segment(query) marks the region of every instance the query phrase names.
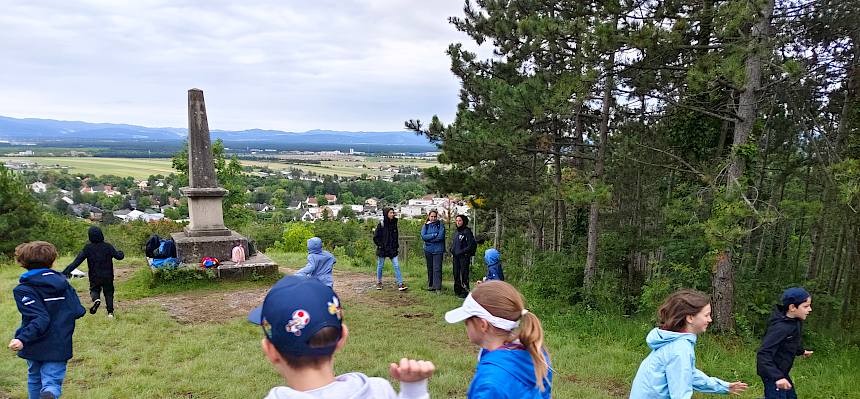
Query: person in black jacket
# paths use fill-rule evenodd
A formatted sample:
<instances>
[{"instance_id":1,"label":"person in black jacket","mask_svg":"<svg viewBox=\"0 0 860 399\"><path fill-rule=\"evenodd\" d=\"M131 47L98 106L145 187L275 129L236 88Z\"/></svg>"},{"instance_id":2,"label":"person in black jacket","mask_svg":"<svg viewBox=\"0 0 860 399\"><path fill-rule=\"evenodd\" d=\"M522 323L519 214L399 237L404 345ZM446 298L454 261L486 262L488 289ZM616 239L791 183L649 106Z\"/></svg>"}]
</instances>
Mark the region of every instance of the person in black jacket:
<instances>
[{"instance_id":1,"label":"person in black jacket","mask_svg":"<svg viewBox=\"0 0 860 399\"><path fill-rule=\"evenodd\" d=\"M14 300L21 315L21 324L7 347L18 352L18 356L26 360L28 365L28 398L52 399L60 397L67 368L67 362L72 356L72 337L74 332L76 320L84 315L86 311L81 304L77 294L66 278L51 268L57 256L56 248L50 243L43 241L35 241L18 245L15 250L16 261L28 271L19 277L19 285L13 289Z\"/></svg>"},{"instance_id":2,"label":"person in black jacket","mask_svg":"<svg viewBox=\"0 0 860 399\"><path fill-rule=\"evenodd\" d=\"M390 208L383 208L383 221L379 223L374 233L374 242L377 248L376 254L378 259L377 268L377 282L376 289L380 291L383 287L382 280L382 272L385 258L390 258L394 269L399 291L404 291L409 288L404 284L399 266L398 256L399 246L399 236L395 211Z\"/></svg>"},{"instance_id":3,"label":"person in black jacket","mask_svg":"<svg viewBox=\"0 0 860 399\"><path fill-rule=\"evenodd\" d=\"M468 294L470 290L469 285L469 280L471 257L475 254L477 247L477 243L471 230L468 226L469 218L464 215L457 215L455 221L457 228L453 236L451 251L453 258L454 290L458 297L465 298Z\"/></svg>"},{"instance_id":4,"label":"person in black jacket","mask_svg":"<svg viewBox=\"0 0 860 399\"><path fill-rule=\"evenodd\" d=\"M113 259L122 260L124 257L124 253L115 249L112 245L104 241L104 236L100 228L96 226L91 226L88 231L89 241L75 259L63 270L63 274L67 276L86 259L88 266L88 275L90 286L90 293L93 303L89 310L90 314L95 314L101 303L100 297L103 290L109 318L113 318L114 306L113 302L114 294L114 280Z\"/></svg>"},{"instance_id":5,"label":"person in black jacket","mask_svg":"<svg viewBox=\"0 0 860 399\"><path fill-rule=\"evenodd\" d=\"M761 347L757 351L756 366L758 374L764 383L765 399L797 399L796 392L792 379L789 374L796 356L810 357L813 352L804 349L802 341L802 323L811 311L811 296L805 289L798 287L786 289L782 296L781 305L777 305L769 321L767 330L763 338Z\"/></svg>"}]
</instances>

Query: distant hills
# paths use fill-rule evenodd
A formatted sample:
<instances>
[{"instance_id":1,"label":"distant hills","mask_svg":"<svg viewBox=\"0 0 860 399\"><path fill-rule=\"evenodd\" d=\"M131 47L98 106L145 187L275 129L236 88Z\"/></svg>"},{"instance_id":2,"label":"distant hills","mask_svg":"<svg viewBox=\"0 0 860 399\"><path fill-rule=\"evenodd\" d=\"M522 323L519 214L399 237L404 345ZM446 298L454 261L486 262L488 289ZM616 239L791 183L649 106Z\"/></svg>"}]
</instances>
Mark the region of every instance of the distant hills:
<instances>
[{"instance_id":1,"label":"distant hills","mask_svg":"<svg viewBox=\"0 0 860 399\"><path fill-rule=\"evenodd\" d=\"M44 145L63 145L67 143L89 143L107 145L111 143L147 142L180 142L187 137L187 128L155 128L123 124L95 123L28 118L22 119L0 116L0 142L19 143L32 143ZM233 145L252 146L274 146L280 148L315 146L323 148L330 144L336 147L351 146L378 147L382 146L424 148L429 151L436 147L421 136L405 131L375 132L361 132L318 130L303 132L289 132L274 130L251 129L240 131L211 130L213 140L221 138L227 146Z\"/></svg>"}]
</instances>

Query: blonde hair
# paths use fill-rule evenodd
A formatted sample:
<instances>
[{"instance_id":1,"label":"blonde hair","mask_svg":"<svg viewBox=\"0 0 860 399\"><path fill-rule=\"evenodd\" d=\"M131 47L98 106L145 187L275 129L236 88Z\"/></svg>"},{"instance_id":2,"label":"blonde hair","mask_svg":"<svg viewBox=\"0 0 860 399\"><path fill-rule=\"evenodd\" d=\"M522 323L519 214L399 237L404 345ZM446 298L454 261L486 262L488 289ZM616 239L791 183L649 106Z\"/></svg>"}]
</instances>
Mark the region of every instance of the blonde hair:
<instances>
[{"instance_id":1,"label":"blonde hair","mask_svg":"<svg viewBox=\"0 0 860 399\"><path fill-rule=\"evenodd\" d=\"M494 316L513 321L520 321L519 329L512 332L504 332L514 338L518 339L522 345L526 347L532 359L537 385L541 391L545 391L543 380L547 377L549 369L549 355L543 346L544 336L542 325L538 317L530 312L524 312L525 306L523 296L511 285L503 281L495 280L485 282L477 286L471 293L473 299ZM495 327L490 326L499 331L504 331Z\"/></svg>"}]
</instances>

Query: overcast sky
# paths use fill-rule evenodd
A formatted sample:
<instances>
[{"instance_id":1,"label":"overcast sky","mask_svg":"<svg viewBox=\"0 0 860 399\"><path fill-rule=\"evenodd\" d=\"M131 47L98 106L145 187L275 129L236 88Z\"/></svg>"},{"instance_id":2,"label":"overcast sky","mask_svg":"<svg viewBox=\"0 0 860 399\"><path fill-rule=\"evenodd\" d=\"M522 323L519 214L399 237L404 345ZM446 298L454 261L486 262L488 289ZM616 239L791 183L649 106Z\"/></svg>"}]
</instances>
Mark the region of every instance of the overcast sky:
<instances>
[{"instance_id":1,"label":"overcast sky","mask_svg":"<svg viewBox=\"0 0 860 399\"><path fill-rule=\"evenodd\" d=\"M211 129L241 130L255 128L301 131L316 129L380 131L401 131L406 118L428 119L436 113L447 123L454 118L459 84L450 71L450 62L445 50L450 43L463 42L474 48L471 41L447 22L449 16L462 15L463 0L254 0L238 1L200 0L70 1L0 1L0 116L125 123L154 127L187 127L187 89L196 87L204 90Z\"/></svg>"}]
</instances>

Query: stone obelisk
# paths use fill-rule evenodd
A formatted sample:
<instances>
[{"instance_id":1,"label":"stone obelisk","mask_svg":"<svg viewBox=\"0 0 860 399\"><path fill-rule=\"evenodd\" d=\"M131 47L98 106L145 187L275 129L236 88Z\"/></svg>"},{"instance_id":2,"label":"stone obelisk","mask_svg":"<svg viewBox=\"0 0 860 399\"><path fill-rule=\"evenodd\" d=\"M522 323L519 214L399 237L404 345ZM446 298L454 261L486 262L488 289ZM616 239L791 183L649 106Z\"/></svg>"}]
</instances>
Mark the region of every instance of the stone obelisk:
<instances>
[{"instance_id":1,"label":"stone obelisk","mask_svg":"<svg viewBox=\"0 0 860 399\"><path fill-rule=\"evenodd\" d=\"M188 200L190 223L185 229L185 233L190 237L211 236L231 236L231 231L225 227L223 220L222 198L228 194L227 190L218 186L217 178L215 172L211 142L203 93L200 89L190 89L188 93L188 165L189 187L184 187L179 190Z\"/></svg>"},{"instance_id":2,"label":"stone obelisk","mask_svg":"<svg viewBox=\"0 0 860 399\"><path fill-rule=\"evenodd\" d=\"M227 228L223 221L222 198L228 194L227 190L218 186L214 165L206 110L202 90L192 88L188 93L188 165L189 187L180 188L180 192L188 198L189 216L190 222L182 232L172 234L181 264L193 267L199 264L203 257L214 257L220 260L222 264L214 270L218 277L233 278L243 278L277 274L277 265L262 253L251 254L247 238ZM238 264L230 262L232 249L238 242L249 256L245 263Z\"/></svg>"}]
</instances>

